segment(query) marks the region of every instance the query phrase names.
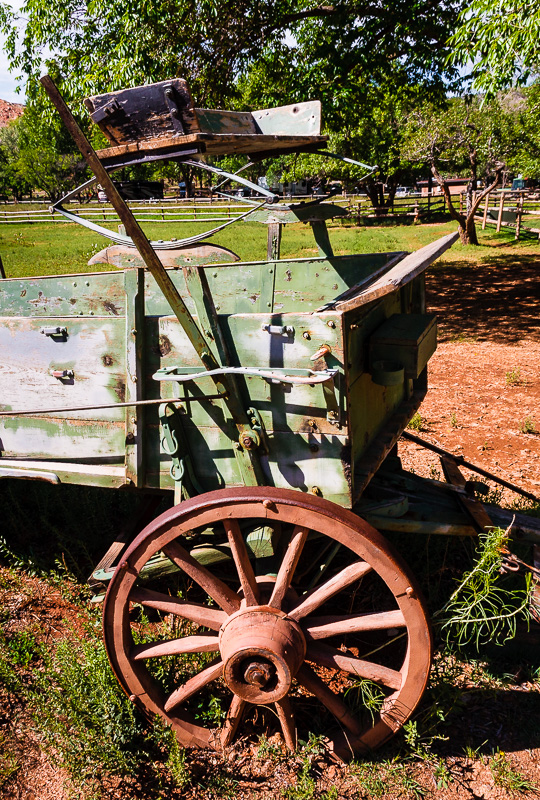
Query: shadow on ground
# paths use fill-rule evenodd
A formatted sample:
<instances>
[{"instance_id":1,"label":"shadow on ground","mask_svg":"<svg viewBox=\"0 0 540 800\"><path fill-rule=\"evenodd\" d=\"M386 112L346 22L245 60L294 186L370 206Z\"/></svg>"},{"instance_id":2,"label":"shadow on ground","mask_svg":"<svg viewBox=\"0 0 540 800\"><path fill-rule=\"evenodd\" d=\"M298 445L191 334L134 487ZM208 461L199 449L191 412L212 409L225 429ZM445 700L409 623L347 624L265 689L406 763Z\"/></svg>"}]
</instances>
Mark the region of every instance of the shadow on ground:
<instances>
[{"instance_id":1,"label":"shadow on ground","mask_svg":"<svg viewBox=\"0 0 540 800\"><path fill-rule=\"evenodd\" d=\"M439 322L439 341L443 342L463 337L506 344L516 344L524 338L540 342L540 255L502 253L499 245L497 255L484 257L480 264L461 261L445 261L426 274L427 302L428 310L437 314Z\"/></svg>"}]
</instances>

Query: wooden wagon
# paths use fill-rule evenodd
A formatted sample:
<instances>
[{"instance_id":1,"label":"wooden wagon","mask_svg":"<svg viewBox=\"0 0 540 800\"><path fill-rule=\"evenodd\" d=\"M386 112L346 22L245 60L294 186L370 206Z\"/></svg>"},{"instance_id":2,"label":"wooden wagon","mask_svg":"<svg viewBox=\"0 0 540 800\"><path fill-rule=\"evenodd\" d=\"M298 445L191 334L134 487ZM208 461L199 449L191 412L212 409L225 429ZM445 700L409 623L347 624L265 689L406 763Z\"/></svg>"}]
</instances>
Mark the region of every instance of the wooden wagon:
<instances>
[{"instance_id":1,"label":"wooden wagon","mask_svg":"<svg viewBox=\"0 0 540 800\"><path fill-rule=\"evenodd\" d=\"M161 714L185 746L228 747L239 730L261 730L277 716L284 741L294 749L298 731L315 730L342 757L378 746L396 732L411 715L425 690L431 662L431 630L419 587L402 559L377 530L471 534L488 523L509 524L503 509L486 510L470 495L455 463L446 461L447 484L423 480L401 469L395 445L427 392L427 363L436 348L436 320L425 308L424 271L458 236L447 236L410 255L403 252L334 256L325 221L345 213L341 207L323 201L279 205L268 190L259 201L248 200L248 217L268 226L268 259L255 262L237 262L198 238L149 243L109 176L111 169L166 157L189 161L256 190L257 186L210 163L211 156L232 152L257 157L324 148L317 102L249 113L220 112L194 108L186 83L177 80L89 99L86 104L112 146L95 154L49 77L44 85L125 227L126 235L103 231L121 249L107 250L101 259L124 267L108 272L0 280L1 438L0 476L136 490L169 502L169 507L129 541L114 542L92 575L97 599L104 599L104 637L112 666L127 695L148 714ZM294 221L312 226L319 253L315 258L279 259L281 228ZM512 523L520 535L538 542L539 528L520 517ZM208 710L217 696L225 710L221 726ZM376 687L377 709L365 702ZM55 209L72 219L71 211L60 203Z\"/></svg>"}]
</instances>

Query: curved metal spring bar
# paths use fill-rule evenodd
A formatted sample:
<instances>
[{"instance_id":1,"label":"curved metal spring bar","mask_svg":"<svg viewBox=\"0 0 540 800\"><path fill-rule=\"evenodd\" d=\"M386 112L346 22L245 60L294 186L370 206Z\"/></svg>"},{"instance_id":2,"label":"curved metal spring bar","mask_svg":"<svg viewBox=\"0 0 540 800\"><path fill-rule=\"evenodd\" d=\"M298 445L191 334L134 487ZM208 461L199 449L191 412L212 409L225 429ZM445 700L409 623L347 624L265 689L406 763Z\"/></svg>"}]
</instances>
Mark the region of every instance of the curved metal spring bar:
<instances>
[{"instance_id":1,"label":"curved metal spring bar","mask_svg":"<svg viewBox=\"0 0 540 800\"><path fill-rule=\"evenodd\" d=\"M312 371L310 376L292 376L246 367L225 367L214 370L189 373L181 375L165 375L157 380L167 380L182 383L206 377L225 374L234 374L260 377L273 383L300 384L314 385L327 382L333 379L337 373L337 369L331 369L316 371ZM216 395L210 396L192 396L168 399L164 398L105 404L77 406L49 409L38 409L19 411L0 411L0 416L26 416L55 413L64 413L80 411L120 408L158 404L181 403L196 401L215 399Z\"/></svg>"},{"instance_id":2,"label":"curved metal spring bar","mask_svg":"<svg viewBox=\"0 0 540 800\"><path fill-rule=\"evenodd\" d=\"M234 198L245 204L250 206L249 210L217 227L193 236L182 239L169 241L151 241L150 243L154 250L169 250L186 248L211 237L228 226L245 218L260 208L273 206L279 200L278 196L258 185L240 176L236 173L230 173L218 167L201 162L185 159L182 163L219 175L224 178L218 186L229 180L242 184L266 198L271 202L259 202L242 197ZM62 204L68 201L81 191L95 184L97 180L95 176L70 192L50 207L51 213L58 212L70 221L74 222L116 243L136 249L131 237L110 230L87 219L79 216L65 209ZM313 151L317 154L343 161L354 165L361 166L370 170L364 177L373 173L378 167L371 167L353 159L325 151ZM292 204L286 206L293 209L295 205L317 205L335 195L339 190L335 190L308 203ZM225 193L218 193L224 196L232 197Z\"/></svg>"},{"instance_id":3,"label":"curved metal spring bar","mask_svg":"<svg viewBox=\"0 0 540 800\"><path fill-rule=\"evenodd\" d=\"M115 243L135 248L133 241L130 237L110 230L87 219L79 216L63 208L62 203L78 192L96 182L95 178L82 185L65 197L49 208L53 212L58 212L70 221L74 222L107 238ZM167 250L185 248L209 238L232 224L246 218L256 210L265 206L266 202L256 204L246 212L213 229L191 237L166 242L162 241L149 241L154 250Z\"/></svg>"}]
</instances>

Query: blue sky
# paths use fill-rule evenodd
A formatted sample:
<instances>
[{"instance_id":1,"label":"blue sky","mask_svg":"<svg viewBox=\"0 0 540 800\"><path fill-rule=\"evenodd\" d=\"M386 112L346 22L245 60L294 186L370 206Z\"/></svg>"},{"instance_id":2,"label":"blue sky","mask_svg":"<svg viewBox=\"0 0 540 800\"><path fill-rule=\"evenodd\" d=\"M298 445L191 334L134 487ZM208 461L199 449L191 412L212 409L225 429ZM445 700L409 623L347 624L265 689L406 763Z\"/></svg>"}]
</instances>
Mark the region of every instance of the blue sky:
<instances>
[{"instance_id":1,"label":"blue sky","mask_svg":"<svg viewBox=\"0 0 540 800\"><path fill-rule=\"evenodd\" d=\"M3 49L4 45L4 38L0 32L0 44L1 48L0 55L0 99L21 103L24 103L24 94L17 94L15 91L17 84L16 80L17 74L9 71L8 59ZM23 4L24 0L8 0L7 4L13 7L14 9L19 10Z\"/></svg>"}]
</instances>

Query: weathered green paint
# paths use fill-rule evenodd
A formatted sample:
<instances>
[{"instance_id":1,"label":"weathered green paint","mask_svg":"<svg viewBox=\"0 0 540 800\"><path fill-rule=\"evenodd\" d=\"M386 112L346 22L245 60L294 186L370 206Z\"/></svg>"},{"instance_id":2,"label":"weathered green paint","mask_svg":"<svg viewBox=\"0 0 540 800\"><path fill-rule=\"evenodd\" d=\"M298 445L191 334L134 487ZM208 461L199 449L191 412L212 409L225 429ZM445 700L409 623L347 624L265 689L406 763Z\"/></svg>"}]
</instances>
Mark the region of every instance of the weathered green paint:
<instances>
[{"instance_id":1,"label":"weathered green paint","mask_svg":"<svg viewBox=\"0 0 540 800\"><path fill-rule=\"evenodd\" d=\"M314 312L387 262L389 254L300 259L167 270L168 274L218 363L291 372L337 367L336 382L314 386L273 384L254 376L237 378L238 402L244 413L252 407L264 426L267 452L261 451L262 481L278 486L316 492L344 506L351 506L355 490L354 468L363 471L366 455L378 441L383 444L377 459L385 457L386 427L407 408L409 393L425 391L425 375L394 387L379 387L371 381L369 357L371 336L394 314L423 312L424 293L422 277L386 296L345 314L337 309ZM213 381L200 377L185 386L151 379L161 367L201 368L200 356L147 270L139 268L122 272L2 282L7 317L0 324L0 352L8 354L13 391L0 397L4 404L24 403L24 408L55 407L121 400L186 398L175 416L182 448L190 458L193 481L202 491L254 482L250 453L236 447L237 427L222 400L190 401L190 395L216 395ZM114 485L130 482L139 487L173 489L170 457L161 450L158 405L139 410L128 408L0 420L4 450L11 455L46 459L71 459L60 480ZM58 367L74 369L74 383L65 385L50 376L53 355ZM38 333L46 323L66 325L69 334L64 342ZM281 335L262 330L264 326L290 326L295 332ZM106 315L97 316L94 309L103 308L104 294L114 299ZM75 282L73 302L61 298L59 293ZM76 459L91 459L85 471L78 471ZM57 312L43 317L43 309L50 309L52 296ZM108 459L119 472L102 472ZM329 352L311 359L325 345Z\"/></svg>"},{"instance_id":2,"label":"weathered green paint","mask_svg":"<svg viewBox=\"0 0 540 800\"><path fill-rule=\"evenodd\" d=\"M307 204L305 205L293 204L292 206L286 205L276 205L271 208L263 208L256 211L250 216L250 220L268 224L291 224L301 222L318 222L335 218L344 217L348 215L348 210L335 204L327 203L314 205Z\"/></svg>"},{"instance_id":3,"label":"weathered green paint","mask_svg":"<svg viewBox=\"0 0 540 800\"><path fill-rule=\"evenodd\" d=\"M41 317L72 317L77 316L120 317L125 315L125 296L123 288L123 276L119 273L91 273L34 278L12 278L0 282L0 313L4 316Z\"/></svg>"},{"instance_id":4,"label":"weathered green paint","mask_svg":"<svg viewBox=\"0 0 540 800\"><path fill-rule=\"evenodd\" d=\"M431 355L435 352L437 341L437 332L436 319L435 315L409 313L393 315L382 324L371 336L369 341L370 353L370 363L383 360L400 363L404 368L406 377L417 379L425 368Z\"/></svg>"},{"instance_id":5,"label":"weathered green paint","mask_svg":"<svg viewBox=\"0 0 540 800\"><path fill-rule=\"evenodd\" d=\"M144 293L144 270L140 268L124 271L126 299L125 335L126 365L126 402L132 400L136 401L145 399L144 390L145 348L145 333L144 316L145 312ZM144 464L145 406L137 406L125 409L125 439L126 461L126 478L138 487L144 486Z\"/></svg>"}]
</instances>

